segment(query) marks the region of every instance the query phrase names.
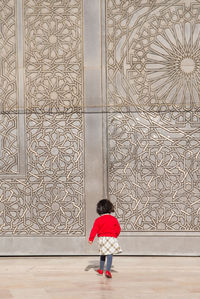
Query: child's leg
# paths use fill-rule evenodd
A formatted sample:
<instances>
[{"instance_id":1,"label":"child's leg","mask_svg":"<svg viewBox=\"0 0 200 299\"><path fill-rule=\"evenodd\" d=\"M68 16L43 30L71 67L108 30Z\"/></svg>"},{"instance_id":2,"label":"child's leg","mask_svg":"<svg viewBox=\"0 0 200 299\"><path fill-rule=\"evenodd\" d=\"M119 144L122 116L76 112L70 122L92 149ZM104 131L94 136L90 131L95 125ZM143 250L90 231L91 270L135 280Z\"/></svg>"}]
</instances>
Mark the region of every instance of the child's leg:
<instances>
[{"instance_id":1,"label":"child's leg","mask_svg":"<svg viewBox=\"0 0 200 299\"><path fill-rule=\"evenodd\" d=\"M104 266L106 257L105 255L101 255L100 258L100 270L104 270Z\"/></svg>"},{"instance_id":2,"label":"child's leg","mask_svg":"<svg viewBox=\"0 0 200 299\"><path fill-rule=\"evenodd\" d=\"M112 253L111 255L107 255L107 271L109 271L109 273L112 265Z\"/></svg>"}]
</instances>

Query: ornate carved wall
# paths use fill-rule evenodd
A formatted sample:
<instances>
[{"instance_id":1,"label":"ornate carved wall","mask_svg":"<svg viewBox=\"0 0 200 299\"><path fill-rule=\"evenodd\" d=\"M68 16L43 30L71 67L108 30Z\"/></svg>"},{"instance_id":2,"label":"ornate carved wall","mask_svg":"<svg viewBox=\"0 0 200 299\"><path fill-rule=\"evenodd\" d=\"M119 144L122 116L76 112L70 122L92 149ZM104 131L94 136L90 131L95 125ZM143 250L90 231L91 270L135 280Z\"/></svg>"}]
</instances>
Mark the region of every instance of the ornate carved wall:
<instances>
[{"instance_id":1,"label":"ornate carved wall","mask_svg":"<svg viewBox=\"0 0 200 299\"><path fill-rule=\"evenodd\" d=\"M10 1L0 0L1 36L1 70L0 74L1 90L1 121L0 128L1 132L0 191L0 236L85 236L84 169L83 153L84 149L84 138L83 115L79 109L83 104L82 9L82 1L49 1L28 0L20 1Z\"/></svg>"},{"instance_id":2,"label":"ornate carved wall","mask_svg":"<svg viewBox=\"0 0 200 299\"><path fill-rule=\"evenodd\" d=\"M87 241L95 216L96 201L108 195L115 204L117 216L122 228L121 240L124 254L199 254L200 220L199 214L200 174L200 91L199 87L200 69L200 1L196 0L43 0L0 0L0 188L0 255L58 254L97 254L97 248L90 248Z\"/></svg>"},{"instance_id":3,"label":"ornate carved wall","mask_svg":"<svg viewBox=\"0 0 200 299\"><path fill-rule=\"evenodd\" d=\"M110 113L108 117L108 152L109 190L110 196L116 204L117 215L122 225L124 232L167 232L200 231L200 203L199 199L200 189L199 179L200 171L200 116L199 112L200 102L200 91L199 87L200 69L200 1L129 1L107 0L106 13L107 69L107 103Z\"/></svg>"}]
</instances>

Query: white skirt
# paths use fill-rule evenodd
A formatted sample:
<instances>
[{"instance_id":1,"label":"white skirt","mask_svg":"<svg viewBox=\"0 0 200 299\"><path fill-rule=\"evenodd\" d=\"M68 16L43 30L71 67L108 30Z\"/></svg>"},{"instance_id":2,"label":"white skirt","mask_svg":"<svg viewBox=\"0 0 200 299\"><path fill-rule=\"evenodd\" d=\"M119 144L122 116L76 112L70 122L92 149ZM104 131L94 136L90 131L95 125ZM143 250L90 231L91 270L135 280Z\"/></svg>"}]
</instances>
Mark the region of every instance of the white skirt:
<instances>
[{"instance_id":1,"label":"white skirt","mask_svg":"<svg viewBox=\"0 0 200 299\"><path fill-rule=\"evenodd\" d=\"M99 237L99 251L100 255L104 255L117 254L121 253L122 251L119 245L117 238L111 237Z\"/></svg>"}]
</instances>

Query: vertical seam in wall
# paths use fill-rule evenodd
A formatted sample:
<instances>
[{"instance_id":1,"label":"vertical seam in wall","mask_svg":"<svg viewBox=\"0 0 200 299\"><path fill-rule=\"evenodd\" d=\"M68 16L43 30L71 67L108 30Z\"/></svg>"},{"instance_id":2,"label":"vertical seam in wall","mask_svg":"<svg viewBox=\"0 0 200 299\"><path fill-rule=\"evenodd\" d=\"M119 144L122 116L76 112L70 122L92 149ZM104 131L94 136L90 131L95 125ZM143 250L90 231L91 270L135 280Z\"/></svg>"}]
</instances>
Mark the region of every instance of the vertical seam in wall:
<instances>
[{"instance_id":1,"label":"vertical seam in wall","mask_svg":"<svg viewBox=\"0 0 200 299\"><path fill-rule=\"evenodd\" d=\"M84 15L83 19L84 27L84 67L84 91L85 105L84 109L85 125L85 196L87 208L86 209L86 228L85 251L91 254L96 252L97 248L88 246L87 242L93 222L96 217L95 213L96 207L96 202L102 198L104 190L104 179L103 177L104 171L102 147L103 143L102 139L103 137L102 130L103 126L102 123L103 119L102 112L102 72L101 32L101 0L94 0L93 3L89 0L84 0Z\"/></svg>"},{"instance_id":2,"label":"vertical seam in wall","mask_svg":"<svg viewBox=\"0 0 200 299\"><path fill-rule=\"evenodd\" d=\"M102 149L103 159L103 196L107 198L108 198L108 143L107 122L107 102L106 89L107 91L106 80L107 75L106 72L106 0L101 0L100 15L101 13L101 76L102 106L102 135L103 133L102 139L102 143L103 151Z\"/></svg>"},{"instance_id":3,"label":"vertical seam in wall","mask_svg":"<svg viewBox=\"0 0 200 299\"><path fill-rule=\"evenodd\" d=\"M109 197L109 169L108 165L109 161L109 156L108 139L108 119L109 111L107 111L108 104L107 95L107 87L108 89L107 82L107 50L106 52L107 46L107 39L106 35L107 23L107 0L104 0L105 18L104 22L105 26L105 95L106 113L106 139L107 149L106 153L107 169L106 168L107 176L107 193Z\"/></svg>"}]
</instances>

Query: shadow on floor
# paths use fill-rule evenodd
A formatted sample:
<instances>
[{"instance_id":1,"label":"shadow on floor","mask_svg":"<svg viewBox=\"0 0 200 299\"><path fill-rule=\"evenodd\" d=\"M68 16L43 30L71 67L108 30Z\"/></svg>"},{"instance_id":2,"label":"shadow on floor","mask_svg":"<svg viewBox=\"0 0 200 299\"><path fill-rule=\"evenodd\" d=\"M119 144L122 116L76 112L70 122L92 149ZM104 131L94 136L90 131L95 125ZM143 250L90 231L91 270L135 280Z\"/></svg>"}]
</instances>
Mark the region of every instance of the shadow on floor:
<instances>
[{"instance_id":1,"label":"shadow on floor","mask_svg":"<svg viewBox=\"0 0 200 299\"><path fill-rule=\"evenodd\" d=\"M92 268L95 272L98 268L99 270L99 262L97 261L89 261L89 265L83 270L86 271L90 271ZM112 264L111 268L111 272L113 272L117 273L117 271L113 269L114 267ZM106 268L106 264L105 262L105 266Z\"/></svg>"}]
</instances>

